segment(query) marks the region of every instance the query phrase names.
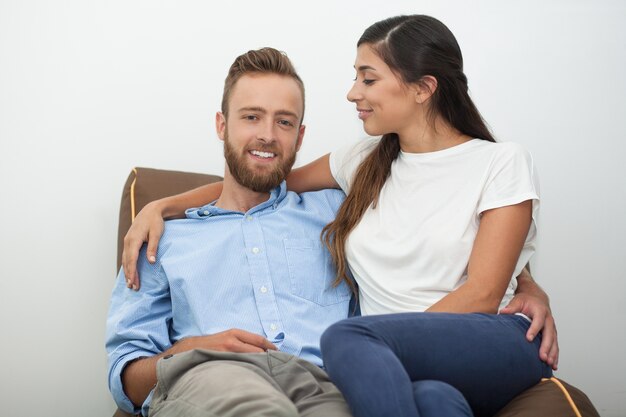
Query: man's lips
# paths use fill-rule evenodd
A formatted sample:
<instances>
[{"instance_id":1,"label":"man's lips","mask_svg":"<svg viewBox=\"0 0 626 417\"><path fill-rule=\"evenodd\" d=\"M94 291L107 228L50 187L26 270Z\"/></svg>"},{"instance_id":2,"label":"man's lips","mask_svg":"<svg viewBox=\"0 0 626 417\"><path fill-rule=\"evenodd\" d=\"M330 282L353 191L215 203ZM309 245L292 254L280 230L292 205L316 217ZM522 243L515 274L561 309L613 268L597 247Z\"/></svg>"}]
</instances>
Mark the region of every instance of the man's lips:
<instances>
[{"instance_id":1,"label":"man's lips","mask_svg":"<svg viewBox=\"0 0 626 417\"><path fill-rule=\"evenodd\" d=\"M252 149L254 150L250 150L247 152L255 158L255 159L265 161L269 161L273 160L276 156L276 154L272 152L256 150Z\"/></svg>"},{"instance_id":2,"label":"man's lips","mask_svg":"<svg viewBox=\"0 0 626 417\"><path fill-rule=\"evenodd\" d=\"M370 116L373 112L372 110L362 109L357 108L358 113L358 117L362 120L363 120Z\"/></svg>"}]
</instances>

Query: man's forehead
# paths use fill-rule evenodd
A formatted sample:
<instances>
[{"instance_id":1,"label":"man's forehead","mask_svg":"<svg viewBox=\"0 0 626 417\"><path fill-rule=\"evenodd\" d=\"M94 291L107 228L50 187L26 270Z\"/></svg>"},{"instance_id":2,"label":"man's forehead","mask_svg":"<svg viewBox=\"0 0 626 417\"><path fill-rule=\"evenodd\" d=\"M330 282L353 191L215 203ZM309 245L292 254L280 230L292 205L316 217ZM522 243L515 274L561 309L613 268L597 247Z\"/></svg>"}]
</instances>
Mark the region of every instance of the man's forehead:
<instances>
[{"instance_id":1,"label":"man's forehead","mask_svg":"<svg viewBox=\"0 0 626 417\"><path fill-rule=\"evenodd\" d=\"M299 85L292 77L275 74L255 74L243 75L235 84L232 91L230 99L231 110L236 112L254 109L265 113L282 114L286 115L293 114L297 117L301 117L303 110L303 96Z\"/></svg>"}]
</instances>

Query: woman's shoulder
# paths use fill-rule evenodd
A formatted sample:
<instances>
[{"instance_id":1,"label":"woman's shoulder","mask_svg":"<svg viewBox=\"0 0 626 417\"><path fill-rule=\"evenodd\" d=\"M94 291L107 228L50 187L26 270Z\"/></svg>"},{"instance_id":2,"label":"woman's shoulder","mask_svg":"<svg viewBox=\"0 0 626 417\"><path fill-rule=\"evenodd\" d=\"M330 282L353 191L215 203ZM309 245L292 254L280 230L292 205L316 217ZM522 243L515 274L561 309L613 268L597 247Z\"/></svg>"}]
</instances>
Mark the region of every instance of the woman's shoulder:
<instances>
[{"instance_id":1,"label":"woman's shoulder","mask_svg":"<svg viewBox=\"0 0 626 417\"><path fill-rule=\"evenodd\" d=\"M525 161L528 165L533 165L533 159L531 154L527 148L521 144L514 142L499 142L500 154L504 159L513 160L521 160Z\"/></svg>"},{"instance_id":2,"label":"woman's shoulder","mask_svg":"<svg viewBox=\"0 0 626 417\"><path fill-rule=\"evenodd\" d=\"M532 157L529 151L521 144L514 142L495 142L481 141L482 143L481 149L485 152L492 154L495 159L509 160L514 159L519 159L532 160Z\"/></svg>"}]
</instances>

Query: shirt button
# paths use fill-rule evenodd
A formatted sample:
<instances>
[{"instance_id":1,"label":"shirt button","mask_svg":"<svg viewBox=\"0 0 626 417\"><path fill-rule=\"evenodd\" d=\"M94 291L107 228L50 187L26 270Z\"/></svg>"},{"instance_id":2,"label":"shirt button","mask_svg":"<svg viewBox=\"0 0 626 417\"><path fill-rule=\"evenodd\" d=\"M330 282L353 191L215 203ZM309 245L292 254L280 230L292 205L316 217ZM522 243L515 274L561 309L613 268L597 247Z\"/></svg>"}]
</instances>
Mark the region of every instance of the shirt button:
<instances>
[{"instance_id":1,"label":"shirt button","mask_svg":"<svg viewBox=\"0 0 626 417\"><path fill-rule=\"evenodd\" d=\"M270 329L273 331L277 330L277 325L273 323L273 324L270 325Z\"/></svg>"},{"instance_id":2,"label":"shirt button","mask_svg":"<svg viewBox=\"0 0 626 417\"><path fill-rule=\"evenodd\" d=\"M253 217L249 215L246 215L246 220L248 221L252 221L253 219Z\"/></svg>"},{"instance_id":3,"label":"shirt button","mask_svg":"<svg viewBox=\"0 0 626 417\"><path fill-rule=\"evenodd\" d=\"M266 287L264 286L263 285L260 289L260 290L262 293L266 293L268 291Z\"/></svg>"},{"instance_id":4,"label":"shirt button","mask_svg":"<svg viewBox=\"0 0 626 417\"><path fill-rule=\"evenodd\" d=\"M210 214L208 210L206 210L202 213L206 216L208 216Z\"/></svg>"},{"instance_id":5,"label":"shirt button","mask_svg":"<svg viewBox=\"0 0 626 417\"><path fill-rule=\"evenodd\" d=\"M257 247L253 247L255 248L252 248L252 253L254 254L258 254L260 251L261 250Z\"/></svg>"}]
</instances>

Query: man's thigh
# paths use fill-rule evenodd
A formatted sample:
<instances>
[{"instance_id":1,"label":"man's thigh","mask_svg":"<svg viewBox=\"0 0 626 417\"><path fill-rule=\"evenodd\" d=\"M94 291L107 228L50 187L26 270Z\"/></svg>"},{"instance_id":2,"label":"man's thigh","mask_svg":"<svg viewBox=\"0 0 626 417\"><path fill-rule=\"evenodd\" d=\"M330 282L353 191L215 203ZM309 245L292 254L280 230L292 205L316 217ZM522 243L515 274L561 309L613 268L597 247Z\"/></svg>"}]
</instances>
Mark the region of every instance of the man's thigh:
<instances>
[{"instance_id":1,"label":"man's thigh","mask_svg":"<svg viewBox=\"0 0 626 417\"><path fill-rule=\"evenodd\" d=\"M350 417L351 414L342 394L339 390L330 380L326 372L309 362L296 357L279 352L267 352L270 370L276 383L281 387L283 391L297 407L300 417Z\"/></svg>"},{"instance_id":2,"label":"man's thigh","mask_svg":"<svg viewBox=\"0 0 626 417\"><path fill-rule=\"evenodd\" d=\"M160 360L158 364L158 382L150 409L150 416L187 415L214 416L218 417L261 416L285 417L296 416L314 417L331 415L341 417L350 415L344 400L338 390L328 379L326 373L314 365L293 356L277 352L254 354L241 354L200 350L195 350Z\"/></svg>"}]
</instances>

